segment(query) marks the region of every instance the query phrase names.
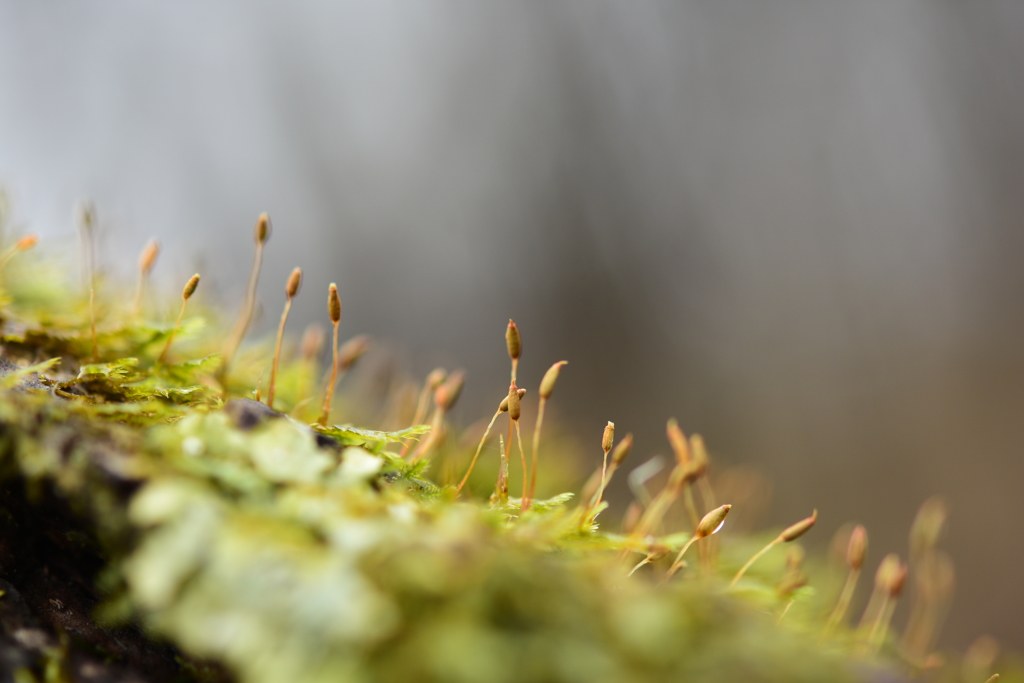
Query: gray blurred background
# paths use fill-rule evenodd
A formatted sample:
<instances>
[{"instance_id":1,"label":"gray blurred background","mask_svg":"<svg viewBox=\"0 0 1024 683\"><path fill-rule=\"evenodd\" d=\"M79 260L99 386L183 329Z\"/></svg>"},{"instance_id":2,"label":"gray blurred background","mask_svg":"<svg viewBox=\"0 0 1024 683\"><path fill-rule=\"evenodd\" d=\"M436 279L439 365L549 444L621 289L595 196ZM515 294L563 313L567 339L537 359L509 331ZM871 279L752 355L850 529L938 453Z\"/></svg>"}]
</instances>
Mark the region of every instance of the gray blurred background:
<instances>
[{"instance_id":1,"label":"gray blurred background","mask_svg":"<svg viewBox=\"0 0 1024 683\"><path fill-rule=\"evenodd\" d=\"M296 325L323 317L325 285L337 280L345 302L343 329L399 341L417 374L441 361L466 367L470 380L459 414L466 423L485 414L508 382L503 326L513 316L525 336L522 376L531 387L553 360L569 359L554 402L564 422L597 445L604 420L636 434L639 453L664 452L664 420L671 415L707 438L717 465L754 464L775 483L766 523L788 523L819 507L821 525L807 541L824 547L839 524L856 519L870 527L874 562L889 550L905 553L907 528L919 503L934 492L946 496L952 515L945 545L957 562L959 587L942 642L960 648L982 632L1024 649L1021 524L1024 500L1024 2L1010 1L833 3L757 2L503 3L450 2L276 3L31 3L0 0L0 182L12 196L16 221L42 233L44 249L73 248L72 204L90 196L99 207L104 267L129 271L148 237L164 242L158 277L176 288L200 263L207 295L237 302L251 257L251 229L259 211L275 220L260 296L274 319L289 269L302 264L308 276L295 308Z\"/></svg>"}]
</instances>

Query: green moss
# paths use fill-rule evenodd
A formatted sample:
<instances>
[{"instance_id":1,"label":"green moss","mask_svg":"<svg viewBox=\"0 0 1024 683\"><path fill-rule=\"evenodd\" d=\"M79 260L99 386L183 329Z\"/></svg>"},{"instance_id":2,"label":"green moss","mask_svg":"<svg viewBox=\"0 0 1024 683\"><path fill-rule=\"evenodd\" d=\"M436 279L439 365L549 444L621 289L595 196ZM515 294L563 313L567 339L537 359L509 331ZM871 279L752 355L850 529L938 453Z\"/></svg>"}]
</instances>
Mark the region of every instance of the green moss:
<instances>
[{"instance_id":1,"label":"green moss","mask_svg":"<svg viewBox=\"0 0 1024 683\"><path fill-rule=\"evenodd\" d=\"M693 566L664 582L669 559L690 538L685 526L638 539L581 521L581 509L572 493L537 502L524 515L515 496L504 505L454 491L450 475L430 481L429 458L413 464L399 454L405 443L429 437L429 426L413 426L400 431L311 425L323 397L310 395L320 373L308 358L282 361L276 404L292 412L294 419L237 400L251 394L268 359L267 345L251 347L232 363L226 394L217 380L224 329L202 322L223 317L198 309L177 334L169 365L156 362L171 329L136 317L99 283L94 358L89 304L54 266L28 252L10 260L0 275L0 340L12 365L0 381L0 469L11 491L24 491L28 503L3 521L32 534L32 510L67 516L71 544L96 556L104 569L94 575L101 630L138 622L152 639L169 641L191 659L178 659L173 674L186 681L232 676L253 683L340 681L802 681L889 680L917 670L888 641L878 654L843 627L822 642L822 628L835 594L806 587L780 594L775 585L787 574L781 549L760 562L734 590L729 578L765 539L718 535L720 553L708 572ZM465 465L465 448L431 449L434 459ZM628 577L629 569L656 547L668 555ZM19 676L46 675L41 660L22 672ZM110 658L133 666L132 655L121 651ZM557 448L546 446L544 460L558 460Z\"/></svg>"}]
</instances>

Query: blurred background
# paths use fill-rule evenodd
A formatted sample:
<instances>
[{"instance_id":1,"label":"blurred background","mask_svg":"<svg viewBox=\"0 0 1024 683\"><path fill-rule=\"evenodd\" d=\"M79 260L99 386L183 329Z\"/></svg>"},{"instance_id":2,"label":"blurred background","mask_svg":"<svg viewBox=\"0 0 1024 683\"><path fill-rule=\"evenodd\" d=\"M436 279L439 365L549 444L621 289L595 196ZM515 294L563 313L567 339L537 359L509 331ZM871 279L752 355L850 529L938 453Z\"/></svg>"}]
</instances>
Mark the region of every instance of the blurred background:
<instances>
[{"instance_id":1,"label":"blurred background","mask_svg":"<svg viewBox=\"0 0 1024 683\"><path fill-rule=\"evenodd\" d=\"M72 207L85 196L98 205L102 267L131 273L144 242L155 236L165 245L156 278L174 289L201 267L204 296L237 303L251 259L252 223L263 210L275 221L261 285L264 331L276 320L287 273L300 264L308 276L293 312L294 327L324 318L326 283L337 281L344 300L343 331L390 341L418 377L438 363L467 368L469 379L458 413L465 424L488 414L508 386L504 326L514 317L525 338L521 377L530 388L555 360L569 359L552 404L564 426L592 444L595 464L605 420L636 434L638 454L667 453L663 424L670 415L707 438L716 466L754 466L774 484L763 524L787 524L819 508L820 524L807 543L825 548L834 530L851 519L869 526L873 562L890 550L906 554L907 532L917 506L932 493L944 496L952 513L945 544L958 566L958 592L941 642L960 649L983 632L1024 650L1021 522L1024 500L1024 3L1013 1L863 3L587 2L554 3L370 2L311 6L288 3L0 3L0 183L10 194L15 223L42 234L41 248L73 252L77 236Z\"/></svg>"}]
</instances>

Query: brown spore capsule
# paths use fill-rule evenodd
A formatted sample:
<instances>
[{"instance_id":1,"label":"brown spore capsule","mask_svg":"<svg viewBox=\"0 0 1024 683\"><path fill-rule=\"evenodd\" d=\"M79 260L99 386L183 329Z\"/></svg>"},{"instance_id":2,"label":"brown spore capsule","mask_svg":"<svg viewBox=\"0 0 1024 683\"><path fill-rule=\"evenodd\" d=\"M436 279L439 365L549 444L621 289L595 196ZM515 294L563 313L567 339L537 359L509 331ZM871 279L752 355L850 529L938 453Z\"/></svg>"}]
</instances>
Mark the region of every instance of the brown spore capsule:
<instances>
[{"instance_id":1,"label":"brown spore capsule","mask_svg":"<svg viewBox=\"0 0 1024 683\"><path fill-rule=\"evenodd\" d=\"M296 296L301 286L302 278L302 269L297 267L291 272L286 284L286 296L290 299Z\"/></svg>"},{"instance_id":2,"label":"brown spore capsule","mask_svg":"<svg viewBox=\"0 0 1024 683\"><path fill-rule=\"evenodd\" d=\"M555 363L548 369L542 379L539 391L539 396L546 401L552 395L560 373L561 367L568 363L564 360Z\"/></svg>"},{"instance_id":3,"label":"brown spore capsule","mask_svg":"<svg viewBox=\"0 0 1024 683\"><path fill-rule=\"evenodd\" d=\"M727 504L714 509L706 514L699 523L696 530L696 537L702 538L713 534L720 530L732 506Z\"/></svg>"},{"instance_id":4,"label":"brown spore capsule","mask_svg":"<svg viewBox=\"0 0 1024 683\"><path fill-rule=\"evenodd\" d=\"M509 409L508 396L504 397L499 405L498 412L507 412ZM521 400L526 393L526 388L519 388L518 391L519 397Z\"/></svg>"},{"instance_id":5,"label":"brown spore capsule","mask_svg":"<svg viewBox=\"0 0 1024 683\"><path fill-rule=\"evenodd\" d=\"M139 270L145 274L151 271L160 252L160 243L155 239L151 239L145 246L140 255L139 262Z\"/></svg>"},{"instance_id":6,"label":"brown spore capsule","mask_svg":"<svg viewBox=\"0 0 1024 683\"><path fill-rule=\"evenodd\" d=\"M463 388L466 376L464 371L460 370L456 370L449 377L446 382L446 386L448 386L450 399L447 408L450 409L458 399Z\"/></svg>"},{"instance_id":7,"label":"brown spore capsule","mask_svg":"<svg viewBox=\"0 0 1024 683\"><path fill-rule=\"evenodd\" d=\"M341 318L341 300L335 283L330 283L329 288L329 297L328 302L329 316L333 324L339 323Z\"/></svg>"},{"instance_id":8,"label":"brown spore capsule","mask_svg":"<svg viewBox=\"0 0 1024 683\"><path fill-rule=\"evenodd\" d=\"M443 368L438 367L431 371L426 378L426 385L435 391L447 378L447 371Z\"/></svg>"},{"instance_id":9,"label":"brown spore capsule","mask_svg":"<svg viewBox=\"0 0 1024 683\"><path fill-rule=\"evenodd\" d=\"M258 218L254 231L255 240L259 244L264 244L269 239L271 231L271 222L267 213L262 213Z\"/></svg>"},{"instance_id":10,"label":"brown spore capsule","mask_svg":"<svg viewBox=\"0 0 1024 683\"><path fill-rule=\"evenodd\" d=\"M200 280L200 275L197 273L191 277L183 289L182 296L184 300L188 300L194 293Z\"/></svg>"},{"instance_id":11,"label":"brown spore capsule","mask_svg":"<svg viewBox=\"0 0 1024 683\"><path fill-rule=\"evenodd\" d=\"M683 483L687 484L691 484L697 480L706 470L706 466L694 460L688 462L684 465L677 465L680 469Z\"/></svg>"},{"instance_id":12,"label":"brown spore capsule","mask_svg":"<svg viewBox=\"0 0 1024 683\"><path fill-rule=\"evenodd\" d=\"M889 553L880 561L875 577L875 584L878 589L889 593L891 586L898 580L903 564L896 553Z\"/></svg>"},{"instance_id":13,"label":"brown spore capsule","mask_svg":"<svg viewBox=\"0 0 1024 683\"><path fill-rule=\"evenodd\" d=\"M857 525L851 533L849 542L847 547L846 560L849 567L854 570L860 570L865 560L868 544L868 539L866 528L862 525Z\"/></svg>"},{"instance_id":14,"label":"brown spore capsule","mask_svg":"<svg viewBox=\"0 0 1024 683\"><path fill-rule=\"evenodd\" d=\"M896 561L888 566L886 571L880 578L882 588L892 597L898 597L901 593L905 584L908 572L908 566L896 558Z\"/></svg>"},{"instance_id":15,"label":"brown spore capsule","mask_svg":"<svg viewBox=\"0 0 1024 683\"><path fill-rule=\"evenodd\" d=\"M627 458L631 451L633 443L633 435L629 432L615 447L611 455L611 462L617 467Z\"/></svg>"},{"instance_id":16,"label":"brown spore capsule","mask_svg":"<svg viewBox=\"0 0 1024 683\"><path fill-rule=\"evenodd\" d=\"M79 218L81 226L86 230L92 230L95 224L95 218L96 214L95 207L91 201L82 201L79 206Z\"/></svg>"},{"instance_id":17,"label":"brown spore capsule","mask_svg":"<svg viewBox=\"0 0 1024 683\"><path fill-rule=\"evenodd\" d=\"M359 335L349 340L340 348L338 357L339 369L345 371L349 370L362 355L369 349L370 339L367 335Z\"/></svg>"},{"instance_id":18,"label":"brown spore capsule","mask_svg":"<svg viewBox=\"0 0 1024 683\"><path fill-rule=\"evenodd\" d=\"M676 456L678 462L684 465L690 461L691 456L688 442L683 432L674 418L668 421L666 427L666 434Z\"/></svg>"},{"instance_id":19,"label":"brown spore capsule","mask_svg":"<svg viewBox=\"0 0 1024 683\"><path fill-rule=\"evenodd\" d=\"M510 359L514 360L518 360L521 354L521 339L519 331L514 321L510 319L506 331L506 335L507 348Z\"/></svg>"},{"instance_id":20,"label":"brown spore capsule","mask_svg":"<svg viewBox=\"0 0 1024 683\"><path fill-rule=\"evenodd\" d=\"M465 379L465 373L461 370L453 372L449 377L448 380L437 388L434 395L435 405L442 410L446 412L450 410L460 395Z\"/></svg>"},{"instance_id":21,"label":"brown spore capsule","mask_svg":"<svg viewBox=\"0 0 1024 683\"><path fill-rule=\"evenodd\" d=\"M910 539L911 557L915 559L935 548L946 522L947 513L944 501L939 497L932 497L925 501L921 506L913 522Z\"/></svg>"},{"instance_id":22,"label":"brown spore capsule","mask_svg":"<svg viewBox=\"0 0 1024 683\"><path fill-rule=\"evenodd\" d=\"M325 333L323 328L317 324L311 324L304 331L301 343L301 353L304 360L311 362L317 358L322 348L325 338Z\"/></svg>"},{"instance_id":23,"label":"brown spore capsule","mask_svg":"<svg viewBox=\"0 0 1024 683\"><path fill-rule=\"evenodd\" d=\"M602 449L606 455L611 451L614 441L614 432L615 428L613 422L609 421L604 429L602 437Z\"/></svg>"},{"instance_id":24,"label":"brown spore capsule","mask_svg":"<svg viewBox=\"0 0 1024 683\"><path fill-rule=\"evenodd\" d=\"M704 444L703 439L700 435L695 434L689 438L690 450L692 459L688 461L686 465L688 472L692 473L694 479L704 476L707 472L709 464L707 455Z\"/></svg>"},{"instance_id":25,"label":"brown spore capsule","mask_svg":"<svg viewBox=\"0 0 1024 683\"><path fill-rule=\"evenodd\" d=\"M783 542L790 542L802 536L815 524L818 514L816 508L810 516L792 525L784 530L779 537Z\"/></svg>"},{"instance_id":26,"label":"brown spore capsule","mask_svg":"<svg viewBox=\"0 0 1024 683\"><path fill-rule=\"evenodd\" d=\"M509 417L514 421L517 421L521 415L521 398L518 389L514 383L510 385L509 393L507 397Z\"/></svg>"},{"instance_id":27,"label":"brown spore capsule","mask_svg":"<svg viewBox=\"0 0 1024 683\"><path fill-rule=\"evenodd\" d=\"M701 464L703 468L701 474L706 472L709 460L704 440L700 434L694 434L689 438L690 451L694 461Z\"/></svg>"}]
</instances>

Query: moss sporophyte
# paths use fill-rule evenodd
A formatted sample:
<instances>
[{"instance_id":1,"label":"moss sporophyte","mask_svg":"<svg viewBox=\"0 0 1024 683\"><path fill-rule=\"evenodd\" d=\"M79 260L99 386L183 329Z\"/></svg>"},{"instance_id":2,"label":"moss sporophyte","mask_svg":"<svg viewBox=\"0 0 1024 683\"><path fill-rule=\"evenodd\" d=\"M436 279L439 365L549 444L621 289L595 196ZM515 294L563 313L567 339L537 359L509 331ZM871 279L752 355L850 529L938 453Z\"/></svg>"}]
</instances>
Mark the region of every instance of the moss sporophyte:
<instances>
[{"instance_id":1,"label":"moss sporophyte","mask_svg":"<svg viewBox=\"0 0 1024 683\"><path fill-rule=\"evenodd\" d=\"M876 574L874 594L860 619L848 616L867 555L867 531L859 525L845 538L845 566L833 573L798 540L817 529L817 513L779 532L744 534L729 526L745 510L746 498L723 484L703 439L670 420L666 429L671 468L648 456L627 478L637 500L621 502L610 485L632 455L662 449L607 426L580 439L582 450L564 432L541 429L566 360L556 362L539 378L524 360L522 330L510 320L504 331L511 368L509 386L494 386L490 421L459 434L449 417L467 379L463 372L434 369L421 384L397 387L376 413L343 379L369 346L365 335L340 343L341 287L330 284L324 322L331 325L329 360L323 365L324 327L312 327L294 344L285 326L303 275L298 267L285 282L286 304L273 339L246 341L271 220L264 214L256 221L254 266L234 330L219 328L224 318L192 276L170 321L148 283L160 248L152 241L140 256L135 299L126 303L94 264L95 211L83 210L83 285L68 283L65 268L29 235L0 244L0 475L0 635L0 657L18 682L49 680L243 681L258 683L337 681L836 681L959 680L964 671L981 683L999 662L979 645L964 658L935 651L935 640L951 596L952 566L938 547L945 511L940 502L928 502L915 522L908 564L888 554ZM560 488L585 478L569 470L578 451L593 474L577 496ZM892 614L906 592L911 595L910 618L900 633ZM621 525L609 520L611 502L626 509ZM267 368L266 403L252 400ZM376 429L343 422L357 411ZM535 425L530 445L519 434L522 422ZM521 468L509 466L514 441ZM1022 675L1003 668L1003 681ZM782 543L795 552L768 552Z\"/></svg>"}]
</instances>

